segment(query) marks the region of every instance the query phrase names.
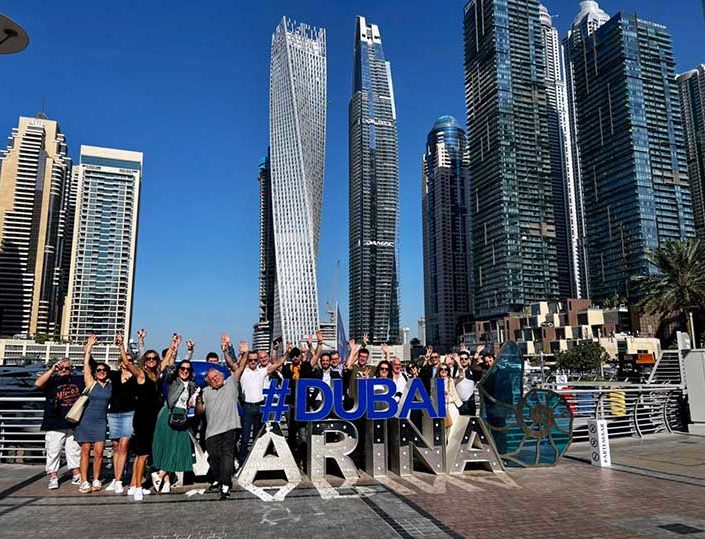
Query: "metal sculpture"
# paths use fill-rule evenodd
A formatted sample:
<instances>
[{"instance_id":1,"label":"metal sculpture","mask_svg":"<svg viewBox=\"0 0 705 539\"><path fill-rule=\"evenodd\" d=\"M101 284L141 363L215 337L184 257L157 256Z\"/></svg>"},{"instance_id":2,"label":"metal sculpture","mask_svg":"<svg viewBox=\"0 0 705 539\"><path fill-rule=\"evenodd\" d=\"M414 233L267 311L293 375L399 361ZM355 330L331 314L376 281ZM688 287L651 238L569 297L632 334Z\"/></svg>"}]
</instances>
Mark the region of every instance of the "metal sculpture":
<instances>
[{"instance_id":1,"label":"metal sculpture","mask_svg":"<svg viewBox=\"0 0 705 539\"><path fill-rule=\"evenodd\" d=\"M510 466L530 467L555 465L560 457L564 455L572 441L573 414L566 400L556 392L544 389L533 389L527 393L523 393L524 361L521 351L515 342L511 341L503 346L493 366L487 371L478 385L482 409L482 416L488 426L498 451L505 465Z\"/></svg>"}]
</instances>

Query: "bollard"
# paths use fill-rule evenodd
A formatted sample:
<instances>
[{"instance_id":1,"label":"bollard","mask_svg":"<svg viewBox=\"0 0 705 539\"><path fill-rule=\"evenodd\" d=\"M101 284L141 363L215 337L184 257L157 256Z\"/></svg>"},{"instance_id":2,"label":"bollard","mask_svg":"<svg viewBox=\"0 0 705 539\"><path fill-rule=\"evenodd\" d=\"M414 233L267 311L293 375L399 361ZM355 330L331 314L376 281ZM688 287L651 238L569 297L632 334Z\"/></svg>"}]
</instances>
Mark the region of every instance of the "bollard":
<instances>
[{"instance_id":1,"label":"bollard","mask_svg":"<svg viewBox=\"0 0 705 539\"><path fill-rule=\"evenodd\" d=\"M591 455L590 456L591 464L602 467L611 467L611 460L608 429L606 420L598 419L588 419L589 442Z\"/></svg>"}]
</instances>

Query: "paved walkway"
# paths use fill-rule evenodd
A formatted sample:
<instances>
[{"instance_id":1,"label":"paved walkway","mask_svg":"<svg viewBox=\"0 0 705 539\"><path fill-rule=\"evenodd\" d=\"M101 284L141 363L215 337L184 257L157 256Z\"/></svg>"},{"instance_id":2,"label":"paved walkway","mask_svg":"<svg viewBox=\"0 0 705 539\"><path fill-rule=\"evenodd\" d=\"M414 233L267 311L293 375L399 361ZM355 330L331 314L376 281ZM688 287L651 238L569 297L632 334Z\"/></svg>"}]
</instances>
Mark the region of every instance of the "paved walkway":
<instances>
[{"instance_id":1,"label":"paved walkway","mask_svg":"<svg viewBox=\"0 0 705 539\"><path fill-rule=\"evenodd\" d=\"M705 538L705 486L679 481L680 468L666 468L666 458L654 458L650 446L633 442L614 444L613 457L639 465L656 461L655 470L623 471L616 469L600 469L572 459L552 468L511 470L506 474L471 473L460 478L419 474L409 478L390 477L380 482L367 477L353 487L331 477L328 484L304 482L281 501L265 502L239 487L228 502L218 502L214 494L184 494L195 486L182 488L169 495L149 495L143 503L133 503L129 498L104 492L81 496L75 487L64 481L58 491L48 491L40 466L0 465L0 537L122 537L205 538L236 537L339 538L353 536L376 538L413 537L542 538L548 537L643 538ZM673 456L672 466L688 466L697 480L704 468L695 461L704 456L697 446L703 439L678 437L657 439L651 442ZM275 480L267 491L274 494L277 489Z\"/></svg>"}]
</instances>

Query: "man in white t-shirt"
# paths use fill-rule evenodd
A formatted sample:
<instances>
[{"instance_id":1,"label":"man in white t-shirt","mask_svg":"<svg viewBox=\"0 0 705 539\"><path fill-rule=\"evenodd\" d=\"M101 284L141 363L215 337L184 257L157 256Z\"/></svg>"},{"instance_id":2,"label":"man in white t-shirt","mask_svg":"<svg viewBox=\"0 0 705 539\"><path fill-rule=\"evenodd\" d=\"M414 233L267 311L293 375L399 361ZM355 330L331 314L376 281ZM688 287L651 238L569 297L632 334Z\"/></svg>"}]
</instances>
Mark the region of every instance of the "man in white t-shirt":
<instances>
[{"instance_id":1,"label":"man in white t-shirt","mask_svg":"<svg viewBox=\"0 0 705 539\"><path fill-rule=\"evenodd\" d=\"M248 350L248 344L240 341L240 353L246 355L245 367L240 376L240 386L242 390L243 400L242 431L238 459L242 466L249 451L249 445L250 437L256 437L261 427L261 406L264 402L263 388L265 379L284 363L284 357L279 358L266 367L260 366L257 352ZM228 365L234 364L229 354L229 340L223 347L224 354Z\"/></svg>"}]
</instances>

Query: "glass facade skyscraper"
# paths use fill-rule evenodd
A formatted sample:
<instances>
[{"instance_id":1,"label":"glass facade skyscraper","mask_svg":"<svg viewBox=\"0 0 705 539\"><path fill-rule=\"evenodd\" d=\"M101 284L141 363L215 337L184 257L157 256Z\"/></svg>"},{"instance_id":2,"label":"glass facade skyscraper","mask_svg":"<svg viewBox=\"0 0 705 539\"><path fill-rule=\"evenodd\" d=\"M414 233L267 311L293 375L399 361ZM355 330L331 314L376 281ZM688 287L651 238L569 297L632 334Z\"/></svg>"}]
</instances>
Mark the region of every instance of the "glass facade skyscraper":
<instances>
[{"instance_id":1,"label":"glass facade skyscraper","mask_svg":"<svg viewBox=\"0 0 705 539\"><path fill-rule=\"evenodd\" d=\"M272 36L270 72L270 160L272 220L276 266L276 282L274 288L273 333L275 337L282 336L285 341L296 343L315 333L319 326L317 282L317 259L319 242L325 154L326 114L326 42L324 29L318 29L283 18Z\"/></svg>"},{"instance_id":2,"label":"glass facade skyscraper","mask_svg":"<svg viewBox=\"0 0 705 539\"><path fill-rule=\"evenodd\" d=\"M620 13L596 26L593 12L588 11L576 22L566 43L572 69L572 87L580 160L590 298L600 301L615 296L633 298L635 291L629 286L632 276L649 274L655 271L646 258L646 253L666 241L682 239L694 235L693 216L687 170L678 88L675 77L671 37L664 26Z\"/></svg>"},{"instance_id":3,"label":"glass facade skyscraper","mask_svg":"<svg viewBox=\"0 0 705 539\"><path fill-rule=\"evenodd\" d=\"M568 187L575 194L575 219L576 231L574 240L577 244L577 251L576 274L579 288L578 297L591 297L587 273L588 262L587 253L587 245L579 147L577 143L578 135L573 81L575 77L574 68L570 55L570 41L576 39L575 35L589 36L603 24L609 20L609 15L601 9L595 0L582 0L579 5L579 12L574 21L563 42L562 54L564 59L566 89L568 101L568 128L570 143L568 159L572 162L572 187Z\"/></svg>"},{"instance_id":4,"label":"glass facade skyscraper","mask_svg":"<svg viewBox=\"0 0 705 539\"><path fill-rule=\"evenodd\" d=\"M701 65L679 76L678 80L683 116L689 179L691 186L696 233L700 240L705 240L705 65Z\"/></svg>"},{"instance_id":5,"label":"glass facade skyscraper","mask_svg":"<svg viewBox=\"0 0 705 539\"><path fill-rule=\"evenodd\" d=\"M276 267L272 204L272 192L270 162L269 153L259 163L258 181L260 190L260 233L259 298L258 321L254 326L253 341L253 349L259 351L269 351L272 339L276 276Z\"/></svg>"},{"instance_id":6,"label":"glass facade skyscraper","mask_svg":"<svg viewBox=\"0 0 705 539\"><path fill-rule=\"evenodd\" d=\"M143 153L81 145L79 165L73 169L77 186L76 217L74 227L69 291L64 308L61 334L73 342L84 342L93 333L103 342L112 342L118 330L128 337L131 325L136 257L139 204L142 175Z\"/></svg>"},{"instance_id":7,"label":"glass facade skyscraper","mask_svg":"<svg viewBox=\"0 0 705 539\"><path fill-rule=\"evenodd\" d=\"M457 344L465 323L469 321L473 311L472 302L472 270L470 240L470 221L468 204L470 185L465 131L452 116L442 116L436 120L427 138L426 150L422 162L422 209L425 319L426 323L426 342L442 351L450 350Z\"/></svg>"},{"instance_id":8,"label":"glass facade skyscraper","mask_svg":"<svg viewBox=\"0 0 705 539\"><path fill-rule=\"evenodd\" d=\"M58 336L69 268L74 203L71 172L72 164L69 157L66 139L57 122L41 114L35 118L20 117L18 127L13 130L5 150L0 151L0 336L11 336L15 334Z\"/></svg>"},{"instance_id":9,"label":"glass facade skyscraper","mask_svg":"<svg viewBox=\"0 0 705 539\"><path fill-rule=\"evenodd\" d=\"M349 237L350 278L349 287L350 315L350 337L360 340L365 333L373 344L399 342L398 245L399 175L396 112L390 64L385 57L378 25L367 23L364 17L357 17L354 56L353 91L349 107L349 190L350 194Z\"/></svg>"},{"instance_id":10,"label":"glass facade skyscraper","mask_svg":"<svg viewBox=\"0 0 705 539\"><path fill-rule=\"evenodd\" d=\"M568 102L562 46L546 6L540 5L539 9L543 40L546 68L545 72L546 91L548 107L548 122L550 150L550 164L553 189L554 211L556 230L556 252L557 256L559 293L561 298L577 298L582 296L581 277L582 269L580 263L578 240L578 223L577 200L573 170L572 142L569 124Z\"/></svg>"},{"instance_id":11,"label":"glass facade skyscraper","mask_svg":"<svg viewBox=\"0 0 705 539\"><path fill-rule=\"evenodd\" d=\"M559 293L553 178L551 172L551 148L548 125L546 79L546 62L538 1L532 0L468 0L464 12L465 91L466 100L469 162L471 181L470 205L471 209L475 313L478 318L499 316L533 301L557 298Z\"/></svg>"}]
</instances>

